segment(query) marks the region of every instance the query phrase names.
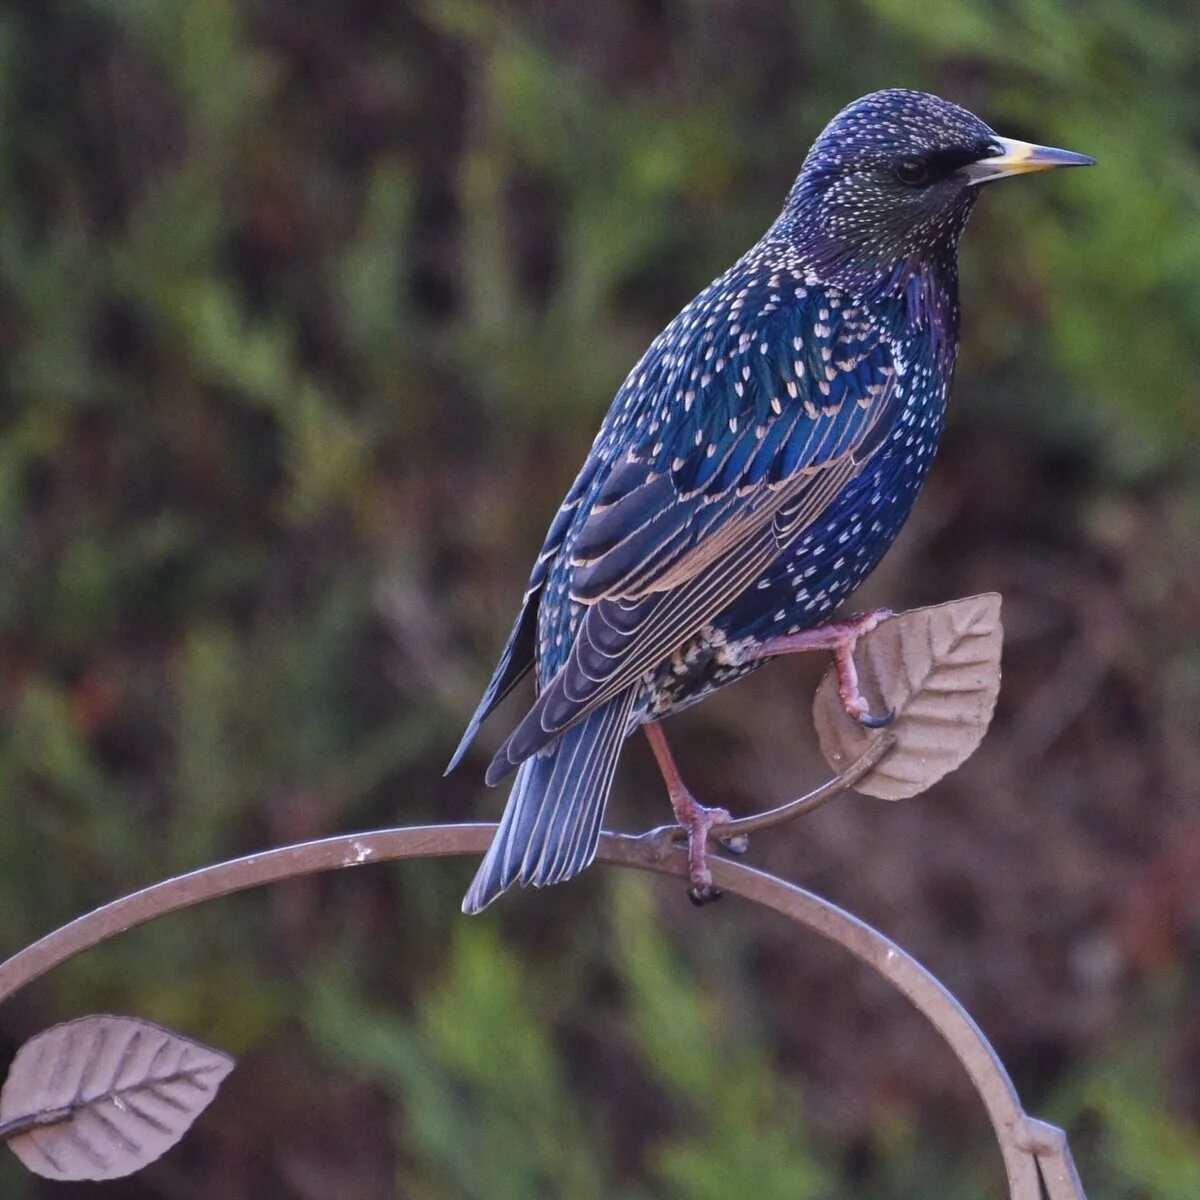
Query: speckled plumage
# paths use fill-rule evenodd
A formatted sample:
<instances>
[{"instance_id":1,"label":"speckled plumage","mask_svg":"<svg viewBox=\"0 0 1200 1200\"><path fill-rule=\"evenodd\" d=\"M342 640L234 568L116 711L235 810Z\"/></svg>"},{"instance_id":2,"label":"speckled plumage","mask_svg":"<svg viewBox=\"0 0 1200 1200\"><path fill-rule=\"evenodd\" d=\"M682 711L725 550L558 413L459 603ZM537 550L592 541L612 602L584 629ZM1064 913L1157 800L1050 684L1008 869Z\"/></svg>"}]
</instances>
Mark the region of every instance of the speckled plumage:
<instances>
[{"instance_id":1,"label":"speckled plumage","mask_svg":"<svg viewBox=\"0 0 1200 1200\"><path fill-rule=\"evenodd\" d=\"M620 744L637 725L680 710L762 664L748 654L771 639L822 623L874 568L908 515L937 447L958 348L956 244L978 193L961 169L1002 151L996 134L967 111L924 93L890 90L857 101L832 120L811 151L780 215L758 244L696 297L656 338L620 388L582 469L549 530L509 643L454 761L501 697L534 665L539 696L490 765L489 784L520 767L500 830L463 906L475 912L513 882L544 884L568 878L591 861Z\"/></svg>"}]
</instances>

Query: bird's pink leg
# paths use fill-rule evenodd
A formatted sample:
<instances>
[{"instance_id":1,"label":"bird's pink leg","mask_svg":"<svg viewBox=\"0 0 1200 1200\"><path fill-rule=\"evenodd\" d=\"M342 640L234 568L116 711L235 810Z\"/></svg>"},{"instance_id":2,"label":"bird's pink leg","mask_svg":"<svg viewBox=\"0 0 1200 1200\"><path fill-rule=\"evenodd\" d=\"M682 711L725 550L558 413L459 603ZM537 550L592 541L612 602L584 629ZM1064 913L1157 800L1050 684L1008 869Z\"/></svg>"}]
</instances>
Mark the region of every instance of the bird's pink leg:
<instances>
[{"instance_id":1,"label":"bird's pink leg","mask_svg":"<svg viewBox=\"0 0 1200 1200\"><path fill-rule=\"evenodd\" d=\"M770 639L746 654L746 661L814 650L824 650L833 652L838 679L839 695L848 715L868 728L880 728L890 723L894 714L872 715L867 702L859 690L857 672L853 657L858 640L894 614L889 609L878 609L866 613L856 614L803 631Z\"/></svg>"},{"instance_id":2,"label":"bird's pink leg","mask_svg":"<svg viewBox=\"0 0 1200 1200\"><path fill-rule=\"evenodd\" d=\"M643 726L666 786L677 822L687 832L689 867L689 896L695 904L700 905L718 899L721 893L713 886L712 877L705 858L709 833L713 827L731 821L731 816L727 810L720 808L710 808L700 804L684 784L660 725L651 721Z\"/></svg>"}]
</instances>

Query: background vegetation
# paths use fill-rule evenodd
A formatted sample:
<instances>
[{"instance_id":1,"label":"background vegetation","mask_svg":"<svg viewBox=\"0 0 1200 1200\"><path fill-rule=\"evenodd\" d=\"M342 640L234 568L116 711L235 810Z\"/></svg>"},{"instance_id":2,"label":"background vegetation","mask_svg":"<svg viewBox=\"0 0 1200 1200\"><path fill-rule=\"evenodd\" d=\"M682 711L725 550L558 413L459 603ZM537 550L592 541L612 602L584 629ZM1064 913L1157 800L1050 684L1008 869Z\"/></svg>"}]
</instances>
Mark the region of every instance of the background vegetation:
<instances>
[{"instance_id":1,"label":"background vegetation","mask_svg":"<svg viewBox=\"0 0 1200 1200\"><path fill-rule=\"evenodd\" d=\"M613 391L650 336L770 222L816 131L845 101L880 85L927 86L968 105L1005 133L1095 153L1098 170L999 187L985 198L964 246L965 345L946 446L912 523L860 601L903 607L992 588L1004 592L1008 637L1000 712L984 750L935 792L898 806L850 797L751 850L754 859L847 905L906 944L958 992L1011 1065L1030 1109L1068 1125L1093 1200L1193 1200L1200 1192L1200 465L1200 102L1194 4L1053 0L621 0L494 5L478 0L34 0L0 7L0 944L8 952L87 907L168 873L269 844L387 823L494 816L503 797L481 788L481 754L446 781L440 772L499 648L536 544ZM234 899L133 934L68 967L0 1014L9 1047L58 1018L104 1009L150 1016L240 1053L242 1066L190 1139L137 1181L79 1191L97 1197L816 1197L999 1197L1000 1162L956 1064L902 1002L831 950L731 901L697 916L678 887L595 872L553 895L515 896L470 924L456 912L470 863L372 869ZM780 664L680 721L684 768L709 800L744 812L796 793L823 776L806 715L819 664ZM636 829L666 812L647 754L630 746L610 822ZM5 1197L75 1194L32 1182L10 1161L0 1168Z\"/></svg>"}]
</instances>

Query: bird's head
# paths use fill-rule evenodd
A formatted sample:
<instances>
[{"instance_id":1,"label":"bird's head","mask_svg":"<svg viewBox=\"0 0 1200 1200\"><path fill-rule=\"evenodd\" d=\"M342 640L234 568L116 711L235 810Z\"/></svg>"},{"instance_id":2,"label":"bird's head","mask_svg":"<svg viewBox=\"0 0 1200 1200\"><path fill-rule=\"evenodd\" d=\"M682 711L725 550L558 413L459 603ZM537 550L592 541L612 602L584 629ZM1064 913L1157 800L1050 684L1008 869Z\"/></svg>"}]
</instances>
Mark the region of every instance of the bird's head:
<instances>
[{"instance_id":1,"label":"bird's head","mask_svg":"<svg viewBox=\"0 0 1200 1200\"><path fill-rule=\"evenodd\" d=\"M900 277L913 267L943 266L952 271L956 244L982 184L1012 175L1065 166L1090 165L1095 161L1086 156L1003 138L968 110L926 92L893 89L873 93L850 104L830 121L810 151L781 218L803 251L806 262L823 281L853 287Z\"/></svg>"}]
</instances>

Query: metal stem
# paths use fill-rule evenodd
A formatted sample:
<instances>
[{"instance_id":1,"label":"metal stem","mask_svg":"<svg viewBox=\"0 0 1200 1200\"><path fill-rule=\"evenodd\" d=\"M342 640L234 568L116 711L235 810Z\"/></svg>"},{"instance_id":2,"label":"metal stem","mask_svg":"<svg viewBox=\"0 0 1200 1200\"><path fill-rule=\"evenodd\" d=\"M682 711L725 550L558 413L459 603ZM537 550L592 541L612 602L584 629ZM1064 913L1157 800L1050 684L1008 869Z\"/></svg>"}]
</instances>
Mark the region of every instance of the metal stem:
<instances>
[{"instance_id":1,"label":"metal stem","mask_svg":"<svg viewBox=\"0 0 1200 1200\"><path fill-rule=\"evenodd\" d=\"M723 839L758 831L781 824L813 811L831 799L849 790L876 767L896 744L896 737L887 731L872 740L862 755L840 774L806 795L770 810L713 827L712 838Z\"/></svg>"},{"instance_id":2,"label":"metal stem","mask_svg":"<svg viewBox=\"0 0 1200 1200\"><path fill-rule=\"evenodd\" d=\"M1005 1069L985 1037L951 993L910 956L875 929L812 893L739 863L714 858L710 867L721 890L760 904L838 944L902 992L937 1029L965 1067L988 1112L1004 1158L1012 1200L1041 1200L1043 1168L1052 1200L1086 1200L1061 1132L1026 1116ZM495 824L465 824L381 830L294 845L217 864L154 885L103 906L54 931L0 965L0 1002L70 958L124 931L170 913L243 890L296 877L373 862L483 853L496 832ZM687 875L687 856L668 840L604 833L597 854L598 861L674 876Z\"/></svg>"}]
</instances>

